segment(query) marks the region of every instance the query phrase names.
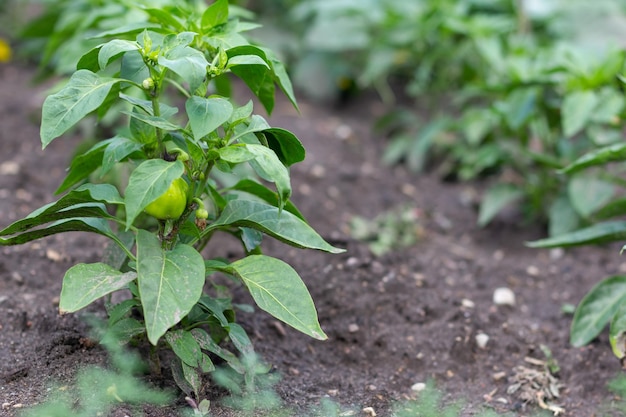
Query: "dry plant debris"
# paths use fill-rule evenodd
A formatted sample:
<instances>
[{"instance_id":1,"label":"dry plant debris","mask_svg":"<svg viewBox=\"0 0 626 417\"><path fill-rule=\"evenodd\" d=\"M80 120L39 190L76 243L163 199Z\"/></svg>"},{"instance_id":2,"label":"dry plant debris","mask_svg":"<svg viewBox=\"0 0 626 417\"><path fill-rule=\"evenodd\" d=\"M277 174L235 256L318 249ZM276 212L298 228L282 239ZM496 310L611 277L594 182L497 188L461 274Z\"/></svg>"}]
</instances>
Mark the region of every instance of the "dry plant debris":
<instances>
[{"instance_id":1,"label":"dry plant debris","mask_svg":"<svg viewBox=\"0 0 626 417\"><path fill-rule=\"evenodd\" d=\"M551 411L556 417L566 410L552 402L558 400L560 394L560 390L564 387L555 375L551 373L548 361L544 361L528 357L524 360L529 364L541 368L539 369L521 365L514 368L514 374L512 378L512 384L507 388L507 393L511 395L516 395L517 398L525 403L535 404L542 408Z\"/></svg>"}]
</instances>

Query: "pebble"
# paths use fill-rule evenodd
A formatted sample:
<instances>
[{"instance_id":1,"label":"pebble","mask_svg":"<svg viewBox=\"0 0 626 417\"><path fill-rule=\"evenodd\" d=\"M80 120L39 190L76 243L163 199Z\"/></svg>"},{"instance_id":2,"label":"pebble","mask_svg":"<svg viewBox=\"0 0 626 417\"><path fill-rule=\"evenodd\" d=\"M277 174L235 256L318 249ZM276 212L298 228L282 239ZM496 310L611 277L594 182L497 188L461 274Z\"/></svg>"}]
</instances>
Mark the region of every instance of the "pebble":
<instances>
[{"instance_id":1,"label":"pebble","mask_svg":"<svg viewBox=\"0 0 626 417\"><path fill-rule=\"evenodd\" d=\"M530 276L536 277L539 276L540 272L539 268L533 265L531 265L526 268L526 273Z\"/></svg>"},{"instance_id":2,"label":"pebble","mask_svg":"<svg viewBox=\"0 0 626 417\"><path fill-rule=\"evenodd\" d=\"M361 262L358 258L355 257L351 257L346 260L346 266L353 268L358 266L362 263Z\"/></svg>"},{"instance_id":3,"label":"pebble","mask_svg":"<svg viewBox=\"0 0 626 417\"><path fill-rule=\"evenodd\" d=\"M466 308L470 308L471 309L475 307L475 303L471 300L467 299L462 299L461 302L461 306Z\"/></svg>"},{"instance_id":4,"label":"pebble","mask_svg":"<svg viewBox=\"0 0 626 417\"><path fill-rule=\"evenodd\" d=\"M493 294L493 300L494 304L499 305L509 305L514 306L516 301L514 292L508 288L504 287L496 289Z\"/></svg>"},{"instance_id":5,"label":"pebble","mask_svg":"<svg viewBox=\"0 0 626 417\"><path fill-rule=\"evenodd\" d=\"M492 377L495 381L499 381L505 378L506 378L506 372L500 371L502 372L497 372L492 375Z\"/></svg>"},{"instance_id":6,"label":"pebble","mask_svg":"<svg viewBox=\"0 0 626 417\"><path fill-rule=\"evenodd\" d=\"M20 166L17 162L11 161L7 161L0 164L0 174L5 175L14 175L18 174L20 170Z\"/></svg>"},{"instance_id":7,"label":"pebble","mask_svg":"<svg viewBox=\"0 0 626 417\"><path fill-rule=\"evenodd\" d=\"M359 328L358 324L354 323L353 323L348 326L348 330L351 334L352 333L358 332L360 328Z\"/></svg>"},{"instance_id":8,"label":"pebble","mask_svg":"<svg viewBox=\"0 0 626 417\"><path fill-rule=\"evenodd\" d=\"M416 383L411 386L411 390L415 392L420 392L425 390L426 388L426 384L422 382L417 382L419 383Z\"/></svg>"},{"instance_id":9,"label":"pebble","mask_svg":"<svg viewBox=\"0 0 626 417\"><path fill-rule=\"evenodd\" d=\"M562 248L554 248L549 251L549 255L550 259L554 261L557 260L561 259L564 255L565 254L565 250Z\"/></svg>"},{"instance_id":10,"label":"pebble","mask_svg":"<svg viewBox=\"0 0 626 417\"><path fill-rule=\"evenodd\" d=\"M312 167L310 172L313 177L318 178L323 178L326 174L326 170L324 166L317 164Z\"/></svg>"},{"instance_id":11,"label":"pebble","mask_svg":"<svg viewBox=\"0 0 626 417\"><path fill-rule=\"evenodd\" d=\"M371 417L376 417L377 415L375 411L372 407L364 407L362 411L367 415Z\"/></svg>"},{"instance_id":12,"label":"pebble","mask_svg":"<svg viewBox=\"0 0 626 417\"><path fill-rule=\"evenodd\" d=\"M476 343L479 348L482 349L486 348L487 344L489 340L489 336L484 333L480 333L475 336Z\"/></svg>"}]
</instances>

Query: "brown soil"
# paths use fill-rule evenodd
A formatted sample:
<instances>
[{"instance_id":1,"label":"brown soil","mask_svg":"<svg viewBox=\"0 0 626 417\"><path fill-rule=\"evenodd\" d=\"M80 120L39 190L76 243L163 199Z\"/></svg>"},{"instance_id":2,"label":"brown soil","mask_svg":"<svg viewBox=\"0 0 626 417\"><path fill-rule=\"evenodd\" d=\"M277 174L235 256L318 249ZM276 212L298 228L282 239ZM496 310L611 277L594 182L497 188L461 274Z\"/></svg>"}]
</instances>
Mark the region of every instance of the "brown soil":
<instances>
[{"instance_id":1,"label":"brown soil","mask_svg":"<svg viewBox=\"0 0 626 417\"><path fill-rule=\"evenodd\" d=\"M301 117L281 101L271 124L293 130L308 150L307 160L293 168L294 200L316 230L331 242L348 250L345 254L335 255L291 249L270 240L266 251L292 264L307 284L318 307L320 321L330 339L318 342L280 325L264 313L238 315L260 354L283 378L276 388L288 406L308 408L327 396L346 407L372 407L379 416L390 415L390 403L413 396L412 385L433 379L449 400L464 399L466 416L485 406L526 415L539 409L535 406L525 407L516 395L506 393L518 365L529 365L524 358L545 359L540 346L548 346L561 368L558 377L563 386L558 402L570 416L597 416L613 399L605 384L620 373L620 363L611 355L606 332L586 348L574 349L567 343L571 317L561 312L563 303L575 304L601 278L624 270L616 247L592 248L556 253L525 248L523 242L542 237L542 230L519 224L515 214L482 230L475 226L475 209L466 202L482 188L477 184L442 184L436 177L411 175L401 168L384 167L378 162L385 143L368 130L374 115L381 113L375 100L358 100L341 109L303 102ZM0 415L14 416L18 409L42 402L53 379L68 384L79 366L107 363L106 351L87 342L89 330L77 315L58 316L56 304L65 270L76 262L96 262L103 251L103 240L86 234L68 234L21 246L0 248ZM77 140L58 140L42 153L36 122L44 88L31 85L32 69L15 64L0 67L0 140L3 156L0 166L0 228L53 199ZM412 247L379 257L372 255L367 246L349 237L348 224L353 215L372 217L406 203L414 206L424 232L420 241ZM492 298L495 288L511 288L517 297L515 306L495 305ZM484 349L477 346L475 336L482 332L490 337ZM173 415L172 409L151 409L149 416ZM228 410L215 405L214 415L230 415ZM180 395L178 407L185 405Z\"/></svg>"}]
</instances>

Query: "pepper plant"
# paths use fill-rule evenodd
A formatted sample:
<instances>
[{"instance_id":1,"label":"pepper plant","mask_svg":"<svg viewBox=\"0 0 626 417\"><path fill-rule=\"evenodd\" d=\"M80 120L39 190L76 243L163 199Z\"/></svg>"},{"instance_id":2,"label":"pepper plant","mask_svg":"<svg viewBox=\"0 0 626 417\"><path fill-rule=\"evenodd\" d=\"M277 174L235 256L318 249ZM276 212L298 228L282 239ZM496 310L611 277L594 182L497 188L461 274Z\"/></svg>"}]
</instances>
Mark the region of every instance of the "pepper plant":
<instances>
[{"instance_id":1,"label":"pepper plant","mask_svg":"<svg viewBox=\"0 0 626 417\"><path fill-rule=\"evenodd\" d=\"M254 113L252 100L242 106L217 93L224 90L232 74L243 80L268 112L272 110L277 85L297 108L287 71L269 50L249 44L241 33L256 26L230 16L228 0L217 0L208 7L182 2L159 8L143 8L150 18L101 34L109 38L80 57L76 70L62 89L46 98L42 108L41 141L44 148L94 112L100 119L115 111L117 119L128 121L112 136L72 159L66 178L57 191L66 194L0 231L0 245L16 245L59 233L81 230L109 237L112 248L103 262L74 264L64 275L59 308L62 313L76 312L105 296L110 331L125 341L147 338L157 359L158 348L167 347L176 355L171 367L178 386L200 401L203 374L214 371L213 359L220 358L241 374L263 371L257 366L252 370L221 342L227 341L242 355L253 355L253 347L243 328L235 320L235 310L229 297L213 278L221 273L246 286L258 307L313 338L325 340L310 293L296 271L286 262L263 254L260 245L265 234L294 247L341 253L316 233L289 199L291 192L289 167L305 158L305 150L295 134L269 125L263 117ZM244 256L231 262L205 248L209 242L224 239L225 234L233 236L242 244ZM130 173L126 182L106 181L109 173L124 166ZM126 289L131 296L116 304L111 304L111 293ZM237 181L221 181L227 175ZM205 287L216 289L205 293Z\"/></svg>"}]
</instances>

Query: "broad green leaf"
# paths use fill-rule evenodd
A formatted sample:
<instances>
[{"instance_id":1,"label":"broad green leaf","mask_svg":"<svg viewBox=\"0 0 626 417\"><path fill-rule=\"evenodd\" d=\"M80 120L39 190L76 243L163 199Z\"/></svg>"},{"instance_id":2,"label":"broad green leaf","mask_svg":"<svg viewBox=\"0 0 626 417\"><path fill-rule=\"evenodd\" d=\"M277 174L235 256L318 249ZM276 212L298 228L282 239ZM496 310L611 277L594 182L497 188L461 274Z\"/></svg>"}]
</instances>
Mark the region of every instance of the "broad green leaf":
<instances>
[{"instance_id":1,"label":"broad green leaf","mask_svg":"<svg viewBox=\"0 0 626 417\"><path fill-rule=\"evenodd\" d=\"M202 349L211 352L227 362L234 370L241 374L246 374L246 369L237 356L216 344L214 340L208 335L206 331L200 328L195 328L190 331Z\"/></svg>"},{"instance_id":2,"label":"broad green leaf","mask_svg":"<svg viewBox=\"0 0 626 417\"><path fill-rule=\"evenodd\" d=\"M60 297L59 310L61 313L74 312L83 308L90 304L94 301L112 292L125 288L128 283L136 279L137 275L134 271L132 272L123 273L103 263L95 263L93 264L78 264L70 268L64 276L62 289Z\"/></svg>"},{"instance_id":3,"label":"broad green leaf","mask_svg":"<svg viewBox=\"0 0 626 417\"><path fill-rule=\"evenodd\" d=\"M259 183L250 179L243 179L228 189L236 191L241 191L255 196L274 206L278 206L279 202L276 193ZM284 207L285 210L293 214L306 222L306 220L302 214L291 201L287 201Z\"/></svg>"},{"instance_id":4,"label":"broad green leaf","mask_svg":"<svg viewBox=\"0 0 626 417\"><path fill-rule=\"evenodd\" d=\"M201 23L203 30L207 30L226 23L228 20L229 13L229 9L228 0L217 0L211 5L206 9L202 16Z\"/></svg>"},{"instance_id":5,"label":"broad green leaf","mask_svg":"<svg viewBox=\"0 0 626 417\"><path fill-rule=\"evenodd\" d=\"M125 192L126 214L127 229L132 223L145 207L162 195L169 187L174 180L182 175L184 171L184 164L180 161L168 162L161 159L153 159L142 162L131 174L128 185Z\"/></svg>"},{"instance_id":6,"label":"broad green leaf","mask_svg":"<svg viewBox=\"0 0 626 417\"><path fill-rule=\"evenodd\" d=\"M55 202L50 203L32 212L24 218L15 222L4 229L0 231L0 236L6 236L22 232L37 226L54 221L76 217L105 217L109 216L105 209L100 203L122 205L123 201L116 188L109 184L85 184L70 192Z\"/></svg>"},{"instance_id":7,"label":"broad green leaf","mask_svg":"<svg viewBox=\"0 0 626 417\"><path fill-rule=\"evenodd\" d=\"M200 140L207 135L229 120L233 112L233 106L227 99L221 98L208 98L193 96L187 100L185 107L193 133L196 140Z\"/></svg>"},{"instance_id":8,"label":"broad green leaf","mask_svg":"<svg viewBox=\"0 0 626 417\"><path fill-rule=\"evenodd\" d=\"M600 123L614 123L620 115L624 108L625 102L623 92L615 89L607 88L599 92L598 103L591 116L592 121Z\"/></svg>"},{"instance_id":9,"label":"broad green leaf","mask_svg":"<svg viewBox=\"0 0 626 417\"><path fill-rule=\"evenodd\" d=\"M518 200L524 196L523 191L517 186L506 184L499 184L488 189L483 197L481 202L478 220L478 225L482 227L486 225L503 209L514 201Z\"/></svg>"},{"instance_id":10,"label":"broad green leaf","mask_svg":"<svg viewBox=\"0 0 626 417\"><path fill-rule=\"evenodd\" d=\"M96 233L108 237L113 240L119 245L123 245L104 219L100 218L92 218L85 217L81 218L74 217L66 219L60 220L48 226L25 232L9 238L0 238L0 245L5 246L22 244L56 234L74 231L79 231ZM88 213L95 217L98 212ZM69 212L74 213L74 211Z\"/></svg>"},{"instance_id":11,"label":"broad green leaf","mask_svg":"<svg viewBox=\"0 0 626 417\"><path fill-rule=\"evenodd\" d=\"M240 227L248 227L258 230L295 247L316 249L332 253L341 253L345 250L336 248L330 245L305 222L287 211L280 211L277 207L254 201L236 199L228 202L218 219L207 227L203 233L208 233L214 229L233 226Z\"/></svg>"},{"instance_id":12,"label":"broad green leaf","mask_svg":"<svg viewBox=\"0 0 626 417\"><path fill-rule=\"evenodd\" d=\"M565 174L572 174L593 166L606 165L611 162L626 161L626 144L620 143L593 150L587 153L579 158L571 164L559 171Z\"/></svg>"},{"instance_id":13,"label":"broad green leaf","mask_svg":"<svg viewBox=\"0 0 626 417\"><path fill-rule=\"evenodd\" d=\"M282 208L291 194L291 186L288 168L281 162L275 152L271 149L262 145L252 144L238 144L222 148L219 152L222 160L232 163L239 163L248 161L252 166L260 177L275 184L278 192L280 208Z\"/></svg>"},{"instance_id":14,"label":"broad green leaf","mask_svg":"<svg viewBox=\"0 0 626 417\"><path fill-rule=\"evenodd\" d=\"M586 228L582 229L563 235L526 243L527 247L538 248L568 247L595 244L601 244L626 239L626 221L608 221L606 222L598 223Z\"/></svg>"},{"instance_id":15,"label":"broad green leaf","mask_svg":"<svg viewBox=\"0 0 626 417\"><path fill-rule=\"evenodd\" d=\"M131 317L126 317L108 326L107 330L100 342L102 344L106 346L108 342L117 345L125 344L129 342L138 335L145 335L145 327L143 323L138 320Z\"/></svg>"},{"instance_id":16,"label":"broad green leaf","mask_svg":"<svg viewBox=\"0 0 626 417\"><path fill-rule=\"evenodd\" d=\"M165 53L165 56L159 56L158 61L159 64L169 69L180 76L184 80L189 83L189 87L191 91L195 91L204 81L207 75L207 67L209 64L202 52L193 48L186 46L179 46Z\"/></svg>"},{"instance_id":17,"label":"broad green leaf","mask_svg":"<svg viewBox=\"0 0 626 417\"><path fill-rule=\"evenodd\" d=\"M596 211L594 214L593 218L597 220L605 220L613 217L622 216L626 213L626 198L619 198L610 202Z\"/></svg>"},{"instance_id":18,"label":"broad green leaf","mask_svg":"<svg viewBox=\"0 0 626 417\"><path fill-rule=\"evenodd\" d=\"M286 263L278 259L262 255L251 255L230 264L229 269L235 275L241 279L247 287L259 308L298 330L314 338L321 340L328 339L319 325L314 304L308 290L295 270Z\"/></svg>"},{"instance_id":19,"label":"broad green leaf","mask_svg":"<svg viewBox=\"0 0 626 417\"><path fill-rule=\"evenodd\" d=\"M549 208L548 216L549 222L549 236L551 237L563 235L563 234L572 232L579 228L581 219L574 208L573 208L569 198L566 193L561 193Z\"/></svg>"},{"instance_id":20,"label":"broad green leaf","mask_svg":"<svg viewBox=\"0 0 626 417\"><path fill-rule=\"evenodd\" d=\"M626 302L622 302L614 316L611 318L610 327L609 338L612 350L614 354L617 358L622 359L626 356Z\"/></svg>"},{"instance_id":21,"label":"broad green leaf","mask_svg":"<svg viewBox=\"0 0 626 417\"><path fill-rule=\"evenodd\" d=\"M502 113L510 128L514 130L518 129L528 121L537 109L538 89L534 87L516 89L511 92L504 102L500 103L498 107Z\"/></svg>"},{"instance_id":22,"label":"broad green leaf","mask_svg":"<svg viewBox=\"0 0 626 417\"><path fill-rule=\"evenodd\" d=\"M614 276L605 279L593 287L585 296L581 301L577 308L574 316L570 333L570 343L575 347L581 347L592 341L606 326L626 300L626 276Z\"/></svg>"},{"instance_id":23,"label":"broad green leaf","mask_svg":"<svg viewBox=\"0 0 626 417\"><path fill-rule=\"evenodd\" d=\"M43 149L53 140L60 136L91 112L97 109L105 100L112 87L123 80L114 78L103 77L87 70L79 70L73 74L68 83L58 92L47 97L43 104L41 128L40 132Z\"/></svg>"},{"instance_id":24,"label":"broad green leaf","mask_svg":"<svg viewBox=\"0 0 626 417\"><path fill-rule=\"evenodd\" d=\"M614 185L608 182L593 177L580 175L571 179L568 184L568 194L572 205L579 215L584 218L587 218L598 209L610 201L615 191Z\"/></svg>"},{"instance_id":25,"label":"broad green leaf","mask_svg":"<svg viewBox=\"0 0 626 417\"><path fill-rule=\"evenodd\" d=\"M178 358L186 364L192 367L198 367L202 359L202 353L199 345L196 340L189 331L181 330L173 330L165 333L165 339L172 349Z\"/></svg>"},{"instance_id":26,"label":"broad green leaf","mask_svg":"<svg viewBox=\"0 0 626 417\"><path fill-rule=\"evenodd\" d=\"M132 111L121 111L121 113L128 115L133 118L135 118L145 123L155 127L162 130L169 131L177 131L183 129L179 126L174 124L168 121L163 117L159 117Z\"/></svg>"},{"instance_id":27,"label":"broad green leaf","mask_svg":"<svg viewBox=\"0 0 626 417\"><path fill-rule=\"evenodd\" d=\"M283 64L274 54L274 52L268 49L265 49L261 48L266 54L266 62L269 62L272 69L275 80L283 92L287 97L290 101L296 110L299 111L299 109L293 88L291 81Z\"/></svg>"},{"instance_id":28,"label":"broad green leaf","mask_svg":"<svg viewBox=\"0 0 626 417\"><path fill-rule=\"evenodd\" d=\"M561 109L562 115L562 122L563 134L567 137L572 137L586 126L589 121L598 102L598 96L592 91L576 91L565 96Z\"/></svg>"},{"instance_id":29,"label":"broad green leaf","mask_svg":"<svg viewBox=\"0 0 626 417\"><path fill-rule=\"evenodd\" d=\"M306 152L304 147L300 141L294 134L287 130L279 128L270 128L261 132L265 137L269 146L276 154L284 165L289 166L302 161L305 159Z\"/></svg>"},{"instance_id":30,"label":"broad green leaf","mask_svg":"<svg viewBox=\"0 0 626 417\"><path fill-rule=\"evenodd\" d=\"M118 97L124 100L131 104L140 108L147 114L153 116L154 114L152 103L151 101L137 98L132 96L127 95L122 93ZM171 117L178 113L178 107L169 106L164 103L159 103L159 108L161 117L166 119Z\"/></svg>"},{"instance_id":31,"label":"broad green leaf","mask_svg":"<svg viewBox=\"0 0 626 417\"><path fill-rule=\"evenodd\" d=\"M183 24L178 21L173 15L173 14L164 9L156 8L145 8L144 11L151 17L158 22L162 24L162 26L168 26L178 32L184 32L185 28Z\"/></svg>"},{"instance_id":32,"label":"broad green leaf","mask_svg":"<svg viewBox=\"0 0 626 417\"><path fill-rule=\"evenodd\" d=\"M274 83L277 83L283 92L298 111L298 107L292 84L283 64L274 54L271 50L251 45L241 45L227 50L230 65L231 60L239 56L257 56L263 60L266 65L260 65L253 67L252 62L247 58L247 65L243 66L232 66L231 70L243 80L261 101L265 108L270 114L274 101Z\"/></svg>"},{"instance_id":33,"label":"broad green leaf","mask_svg":"<svg viewBox=\"0 0 626 417\"><path fill-rule=\"evenodd\" d=\"M112 59L121 54L130 51L135 51L140 49L140 46L137 42L119 39L114 39L102 45L98 55L98 62L100 69L105 69L108 65Z\"/></svg>"},{"instance_id":34,"label":"broad green leaf","mask_svg":"<svg viewBox=\"0 0 626 417\"><path fill-rule=\"evenodd\" d=\"M55 192L55 194L59 194L67 190L82 181L88 178L94 171L100 167L105 150L111 141L109 140L97 142L91 149L83 153L74 157L71 162L68 173L60 186Z\"/></svg>"},{"instance_id":35,"label":"broad green leaf","mask_svg":"<svg viewBox=\"0 0 626 417\"><path fill-rule=\"evenodd\" d=\"M254 350L253 345L248 336L244 328L236 323L229 323L229 337L231 341L238 351L245 355L253 354Z\"/></svg>"},{"instance_id":36,"label":"broad green leaf","mask_svg":"<svg viewBox=\"0 0 626 417\"><path fill-rule=\"evenodd\" d=\"M237 140L242 138L249 134L264 131L271 128L267 122L262 116L258 115L252 115L249 122L246 124L241 124L236 126L235 130L235 134L231 137L230 142L233 143Z\"/></svg>"},{"instance_id":37,"label":"broad green leaf","mask_svg":"<svg viewBox=\"0 0 626 417\"><path fill-rule=\"evenodd\" d=\"M129 35L141 32L147 29L151 29L156 30L161 28L161 26L155 23L145 22L133 22L122 26L100 32L90 36L90 39L94 39L110 37L121 37L125 35Z\"/></svg>"},{"instance_id":38,"label":"broad green leaf","mask_svg":"<svg viewBox=\"0 0 626 417\"><path fill-rule=\"evenodd\" d=\"M123 55L120 70L120 77L134 82L137 84L141 84L144 80L150 76L150 71L143 59L142 55L139 51L135 52L130 51Z\"/></svg>"},{"instance_id":39,"label":"broad green leaf","mask_svg":"<svg viewBox=\"0 0 626 417\"><path fill-rule=\"evenodd\" d=\"M167 330L179 322L183 317L189 313L201 296L204 283L205 273L204 261L202 257L193 247L183 244L176 245L173 250L167 251L163 249L160 240L153 234L141 229L137 233L137 275L148 339L154 346Z\"/></svg>"},{"instance_id":40,"label":"broad green leaf","mask_svg":"<svg viewBox=\"0 0 626 417\"><path fill-rule=\"evenodd\" d=\"M248 87L252 92L258 98L268 114L271 114L273 110L275 102L275 86L270 70L260 65L247 65L243 66L235 66L231 68L232 73L233 73L245 82Z\"/></svg>"},{"instance_id":41,"label":"broad green leaf","mask_svg":"<svg viewBox=\"0 0 626 417\"><path fill-rule=\"evenodd\" d=\"M115 165L134 153L141 151L142 147L141 144L121 136L116 136L111 139L109 144L104 151L100 173L101 177L102 176L109 172Z\"/></svg>"},{"instance_id":42,"label":"broad green leaf","mask_svg":"<svg viewBox=\"0 0 626 417\"><path fill-rule=\"evenodd\" d=\"M108 324L111 325L121 320L125 317L131 314L133 308L141 306L138 300L134 298L130 298L132 299L127 299L119 303L114 305L110 308L107 308L108 320Z\"/></svg>"},{"instance_id":43,"label":"broad green leaf","mask_svg":"<svg viewBox=\"0 0 626 417\"><path fill-rule=\"evenodd\" d=\"M240 55L232 57L228 60L227 69L237 66L242 65L259 65L267 67L267 69L270 69L269 65L265 61L264 59L256 55Z\"/></svg>"}]
</instances>

